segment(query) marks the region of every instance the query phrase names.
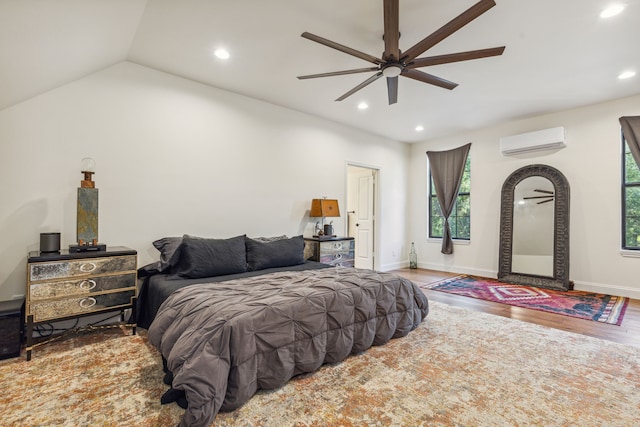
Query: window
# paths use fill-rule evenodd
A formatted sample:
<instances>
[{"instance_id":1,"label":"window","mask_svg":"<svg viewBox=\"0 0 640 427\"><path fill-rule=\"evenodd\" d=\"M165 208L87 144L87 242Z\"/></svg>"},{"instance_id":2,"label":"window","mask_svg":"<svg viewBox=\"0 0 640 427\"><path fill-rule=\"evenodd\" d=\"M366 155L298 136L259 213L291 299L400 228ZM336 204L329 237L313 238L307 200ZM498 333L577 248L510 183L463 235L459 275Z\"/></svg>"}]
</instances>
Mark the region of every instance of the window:
<instances>
[{"instance_id":1,"label":"window","mask_svg":"<svg viewBox=\"0 0 640 427\"><path fill-rule=\"evenodd\" d=\"M470 240L470 155L468 155L465 165L464 172L458 195L449 220L452 238L460 240ZM444 219L439 206L431 174L429 171L429 190L430 194L429 201L429 237L434 238L443 238Z\"/></svg>"},{"instance_id":2,"label":"window","mask_svg":"<svg viewBox=\"0 0 640 427\"><path fill-rule=\"evenodd\" d=\"M633 249L640 250L640 170L631 153L628 145L623 138L623 147L622 174L623 178L622 197L622 245L624 249Z\"/></svg>"}]
</instances>

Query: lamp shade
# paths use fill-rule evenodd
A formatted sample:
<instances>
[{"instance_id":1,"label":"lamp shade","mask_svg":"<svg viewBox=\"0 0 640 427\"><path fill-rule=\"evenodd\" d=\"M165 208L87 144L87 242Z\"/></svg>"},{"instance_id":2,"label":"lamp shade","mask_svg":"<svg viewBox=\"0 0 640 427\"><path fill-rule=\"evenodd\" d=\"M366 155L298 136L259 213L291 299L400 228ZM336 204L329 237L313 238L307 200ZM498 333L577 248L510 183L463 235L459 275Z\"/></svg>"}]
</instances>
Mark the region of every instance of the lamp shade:
<instances>
[{"instance_id":1,"label":"lamp shade","mask_svg":"<svg viewBox=\"0 0 640 427\"><path fill-rule=\"evenodd\" d=\"M340 215L338 201L334 199L313 199L312 202L309 217L339 217Z\"/></svg>"},{"instance_id":2,"label":"lamp shade","mask_svg":"<svg viewBox=\"0 0 640 427\"><path fill-rule=\"evenodd\" d=\"M86 172L90 172L95 173L96 164L94 159L90 158L86 157L88 158L83 158L81 161L81 172L85 173Z\"/></svg>"}]
</instances>

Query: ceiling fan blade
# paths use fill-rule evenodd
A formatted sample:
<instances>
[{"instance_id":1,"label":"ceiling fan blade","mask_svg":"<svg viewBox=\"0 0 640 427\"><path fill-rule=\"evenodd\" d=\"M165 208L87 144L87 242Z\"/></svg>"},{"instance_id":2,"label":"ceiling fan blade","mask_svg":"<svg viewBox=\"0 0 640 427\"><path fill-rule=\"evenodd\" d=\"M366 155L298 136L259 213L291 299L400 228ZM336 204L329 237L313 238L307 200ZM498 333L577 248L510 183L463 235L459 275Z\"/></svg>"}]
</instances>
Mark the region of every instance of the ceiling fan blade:
<instances>
[{"instance_id":1,"label":"ceiling fan blade","mask_svg":"<svg viewBox=\"0 0 640 427\"><path fill-rule=\"evenodd\" d=\"M380 59L373 56L348 47L329 40L313 34L304 31L301 35L302 37L316 42L348 54L378 65L381 65L385 62Z\"/></svg>"},{"instance_id":2,"label":"ceiling fan blade","mask_svg":"<svg viewBox=\"0 0 640 427\"><path fill-rule=\"evenodd\" d=\"M423 82L451 90L455 88L458 84L418 70L410 70L406 69L402 71L401 75L407 77Z\"/></svg>"},{"instance_id":3,"label":"ceiling fan blade","mask_svg":"<svg viewBox=\"0 0 640 427\"><path fill-rule=\"evenodd\" d=\"M554 191L545 190L539 189L535 189L533 191L535 192L539 192L548 194L553 195L554 193Z\"/></svg>"},{"instance_id":4,"label":"ceiling fan blade","mask_svg":"<svg viewBox=\"0 0 640 427\"><path fill-rule=\"evenodd\" d=\"M547 195L545 196L535 196L523 197L523 200L534 199L548 199L546 198L552 199L555 197L551 195Z\"/></svg>"},{"instance_id":5,"label":"ceiling fan blade","mask_svg":"<svg viewBox=\"0 0 640 427\"><path fill-rule=\"evenodd\" d=\"M387 81L388 95L389 105L391 105L397 103L398 91L398 76L394 76L396 77L387 77Z\"/></svg>"},{"instance_id":6,"label":"ceiling fan blade","mask_svg":"<svg viewBox=\"0 0 640 427\"><path fill-rule=\"evenodd\" d=\"M385 50L382 58L387 61L398 61L400 53L399 46L399 0L384 0L384 32L383 36L385 45Z\"/></svg>"},{"instance_id":7,"label":"ceiling fan blade","mask_svg":"<svg viewBox=\"0 0 640 427\"><path fill-rule=\"evenodd\" d=\"M441 55L415 59L415 60L407 65L406 68L411 69L435 65L464 61L483 58L502 55L505 49L505 46L500 47L477 50Z\"/></svg>"},{"instance_id":8,"label":"ceiling fan blade","mask_svg":"<svg viewBox=\"0 0 640 427\"><path fill-rule=\"evenodd\" d=\"M371 67L369 68L365 68L349 70L332 72L323 73L310 75L299 76L296 78L301 79L307 79L323 77L337 76L344 75L360 73L376 71L380 71L378 67Z\"/></svg>"},{"instance_id":9,"label":"ceiling fan blade","mask_svg":"<svg viewBox=\"0 0 640 427\"><path fill-rule=\"evenodd\" d=\"M345 99L356 92L370 84L380 78L380 77L384 74L380 71L349 91L337 99L335 100L337 101L341 101Z\"/></svg>"},{"instance_id":10,"label":"ceiling fan blade","mask_svg":"<svg viewBox=\"0 0 640 427\"><path fill-rule=\"evenodd\" d=\"M402 59L406 62L410 62L423 53L464 26L472 21L496 5L495 0L480 0L480 1L452 20L413 46L405 52Z\"/></svg>"},{"instance_id":11,"label":"ceiling fan blade","mask_svg":"<svg viewBox=\"0 0 640 427\"><path fill-rule=\"evenodd\" d=\"M548 200L537 202L538 205L541 204L553 201L555 199L550 199Z\"/></svg>"}]
</instances>

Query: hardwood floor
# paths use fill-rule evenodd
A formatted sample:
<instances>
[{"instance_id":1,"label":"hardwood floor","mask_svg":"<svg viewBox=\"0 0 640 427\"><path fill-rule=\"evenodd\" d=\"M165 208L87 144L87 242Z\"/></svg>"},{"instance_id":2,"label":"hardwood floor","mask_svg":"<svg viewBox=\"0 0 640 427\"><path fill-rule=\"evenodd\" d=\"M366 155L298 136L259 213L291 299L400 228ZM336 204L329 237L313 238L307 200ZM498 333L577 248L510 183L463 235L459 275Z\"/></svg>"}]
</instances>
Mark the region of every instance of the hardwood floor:
<instances>
[{"instance_id":1,"label":"hardwood floor","mask_svg":"<svg viewBox=\"0 0 640 427\"><path fill-rule=\"evenodd\" d=\"M523 308L435 291L424 290L429 300L510 318L595 337L611 341L640 347L640 300L631 299L626 311L622 324L619 326L607 324ZM459 274L423 269L410 269L406 268L393 271L417 284L428 284L452 277Z\"/></svg>"}]
</instances>

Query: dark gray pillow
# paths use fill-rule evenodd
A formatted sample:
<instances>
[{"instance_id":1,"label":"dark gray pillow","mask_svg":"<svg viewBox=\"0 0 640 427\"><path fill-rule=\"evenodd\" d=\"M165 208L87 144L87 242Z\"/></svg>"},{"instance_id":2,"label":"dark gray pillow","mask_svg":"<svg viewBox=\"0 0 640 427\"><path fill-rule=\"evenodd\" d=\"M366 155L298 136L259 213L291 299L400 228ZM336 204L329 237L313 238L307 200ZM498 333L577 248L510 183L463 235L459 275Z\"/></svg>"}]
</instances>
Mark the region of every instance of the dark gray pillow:
<instances>
[{"instance_id":1,"label":"dark gray pillow","mask_svg":"<svg viewBox=\"0 0 640 427\"><path fill-rule=\"evenodd\" d=\"M247 272L245 241L245 235L238 236L227 239L216 239L195 237L184 235L180 247L180 258L177 266L175 272L178 276L186 278L202 278Z\"/></svg>"},{"instance_id":2,"label":"dark gray pillow","mask_svg":"<svg viewBox=\"0 0 640 427\"><path fill-rule=\"evenodd\" d=\"M269 242L261 242L250 238L246 238L246 254L248 267L249 271L254 271L277 267L283 267L301 264L305 262L304 257L304 241L302 235L290 238L277 240Z\"/></svg>"},{"instance_id":3,"label":"dark gray pillow","mask_svg":"<svg viewBox=\"0 0 640 427\"><path fill-rule=\"evenodd\" d=\"M165 273L170 273L174 267L178 264L180 252L180 246L184 237L164 237L153 242L153 246L160 251L160 260L158 263L157 271Z\"/></svg>"},{"instance_id":4,"label":"dark gray pillow","mask_svg":"<svg viewBox=\"0 0 640 427\"><path fill-rule=\"evenodd\" d=\"M137 272L137 276L138 278L142 278L161 273L160 272L160 263L161 262L157 261L138 268Z\"/></svg>"},{"instance_id":5,"label":"dark gray pillow","mask_svg":"<svg viewBox=\"0 0 640 427\"><path fill-rule=\"evenodd\" d=\"M260 237L252 237L251 239L261 242L266 243L275 241L279 240L283 240L289 238L285 235L280 235L280 236Z\"/></svg>"}]
</instances>

